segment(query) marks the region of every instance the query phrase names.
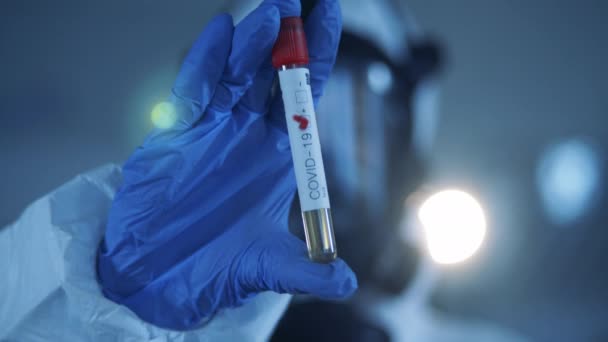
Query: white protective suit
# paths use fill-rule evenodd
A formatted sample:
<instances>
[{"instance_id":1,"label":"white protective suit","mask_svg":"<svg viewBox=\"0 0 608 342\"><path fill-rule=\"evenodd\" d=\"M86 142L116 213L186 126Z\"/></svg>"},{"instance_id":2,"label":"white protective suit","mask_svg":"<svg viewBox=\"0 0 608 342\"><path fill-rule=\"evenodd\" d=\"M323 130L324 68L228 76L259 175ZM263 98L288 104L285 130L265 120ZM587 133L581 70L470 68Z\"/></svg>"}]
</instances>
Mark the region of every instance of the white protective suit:
<instances>
[{"instance_id":1,"label":"white protective suit","mask_svg":"<svg viewBox=\"0 0 608 342\"><path fill-rule=\"evenodd\" d=\"M0 341L170 341L183 342L206 341L259 341L268 339L278 320L285 310L292 296L268 292L258 295L244 306L221 311L199 329L183 332L166 330L144 322L126 307L117 304L104 297L96 278L95 264L97 248L104 234L107 214L113 197L121 181L121 169L114 165L108 165L79 176L30 205L16 222L0 231Z\"/></svg>"}]
</instances>

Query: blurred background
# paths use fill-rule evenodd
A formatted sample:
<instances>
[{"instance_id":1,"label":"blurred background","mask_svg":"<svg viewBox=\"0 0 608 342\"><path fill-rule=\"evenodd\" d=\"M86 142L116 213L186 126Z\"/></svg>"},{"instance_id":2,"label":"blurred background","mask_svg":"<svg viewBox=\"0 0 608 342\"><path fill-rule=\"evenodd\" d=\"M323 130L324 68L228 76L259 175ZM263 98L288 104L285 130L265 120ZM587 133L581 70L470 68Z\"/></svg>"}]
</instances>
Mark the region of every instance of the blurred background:
<instances>
[{"instance_id":1,"label":"blurred background","mask_svg":"<svg viewBox=\"0 0 608 342\"><path fill-rule=\"evenodd\" d=\"M608 233L605 228L607 194L604 189L608 143L608 98L605 87L608 76L608 19L608 1L445 1L407 0L397 4L406 9L419 28L439 42L445 61L438 79L440 87L439 116L428 164L428 182L435 187L458 187L474 193L486 211L488 230L482 249L467 263L442 268L429 300L433 307L457 318L489 321L536 341L608 341L608 274L605 264ZM152 127L149 114L155 105L167 97L182 56L211 17L226 6L220 1L185 0L178 3L158 0L85 2L73 0L43 1L4 1L0 7L0 128L0 227L12 223L29 203L82 172L105 163L124 161Z\"/></svg>"}]
</instances>

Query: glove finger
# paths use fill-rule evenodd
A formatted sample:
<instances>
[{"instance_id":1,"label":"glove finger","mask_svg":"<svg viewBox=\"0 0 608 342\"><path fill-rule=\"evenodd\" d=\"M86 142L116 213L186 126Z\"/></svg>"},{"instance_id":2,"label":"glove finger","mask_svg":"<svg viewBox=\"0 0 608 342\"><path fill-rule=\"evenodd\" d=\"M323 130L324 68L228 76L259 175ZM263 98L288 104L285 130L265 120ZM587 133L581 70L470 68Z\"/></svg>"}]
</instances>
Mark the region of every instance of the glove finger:
<instances>
[{"instance_id":1,"label":"glove finger","mask_svg":"<svg viewBox=\"0 0 608 342\"><path fill-rule=\"evenodd\" d=\"M223 14L212 19L192 47L184 61L173 87L173 96L189 102L199 108L193 108L191 116L186 113L182 119L187 126L198 120L210 101L221 77L230 53L231 46L230 42L233 35L233 24L231 15Z\"/></svg>"},{"instance_id":2,"label":"glove finger","mask_svg":"<svg viewBox=\"0 0 608 342\"><path fill-rule=\"evenodd\" d=\"M305 23L305 29L310 59L310 64L311 88L314 101L316 105L322 95L326 84L335 63L339 44L342 27L342 19L340 6L338 0L318 0ZM282 96L279 93L274 99L271 105L272 120L278 123L280 127L286 131Z\"/></svg>"},{"instance_id":3,"label":"glove finger","mask_svg":"<svg viewBox=\"0 0 608 342\"><path fill-rule=\"evenodd\" d=\"M270 52L260 67L251 85L241 99L240 104L244 107L257 113L263 114L267 112L269 108L271 100L271 95L270 91L275 79L276 71L272 65ZM268 0L265 4L271 4L278 7L280 12L280 17L299 16L301 11L300 5L300 1Z\"/></svg>"},{"instance_id":4,"label":"glove finger","mask_svg":"<svg viewBox=\"0 0 608 342\"><path fill-rule=\"evenodd\" d=\"M311 80L312 94L316 104L319 100L335 63L342 29L342 19L340 6L338 0L318 0L318 1L305 23L305 29L309 51L310 59Z\"/></svg>"},{"instance_id":5,"label":"glove finger","mask_svg":"<svg viewBox=\"0 0 608 342\"><path fill-rule=\"evenodd\" d=\"M232 50L227 64L211 103L211 108L218 112L230 112L246 91L250 87L257 72L264 60L269 56L280 26L279 11L277 7L263 3L246 17L236 26L232 43Z\"/></svg>"},{"instance_id":6,"label":"glove finger","mask_svg":"<svg viewBox=\"0 0 608 342\"><path fill-rule=\"evenodd\" d=\"M355 274L342 259L338 259L328 264L315 263L309 260L304 242L288 232L279 232L268 235L262 244L264 248L260 251L261 257L252 259L258 261L256 278L249 277L249 281L244 283L248 284L258 291L272 291L280 293L303 294L310 294L325 299L343 299L352 295L357 288L357 280Z\"/></svg>"},{"instance_id":7,"label":"glove finger","mask_svg":"<svg viewBox=\"0 0 608 342\"><path fill-rule=\"evenodd\" d=\"M296 16L300 16L301 12L301 0L264 0L262 5L269 5L276 6L279 10L281 18L285 17Z\"/></svg>"},{"instance_id":8,"label":"glove finger","mask_svg":"<svg viewBox=\"0 0 608 342\"><path fill-rule=\"evenodd\" d=\"M276 75L276 71L272 65L270 56L262 63L250 87L245 93L237 105L259 114L265 114L268 110L272 100L271 91Z\"/></svg>"}]
</instances>

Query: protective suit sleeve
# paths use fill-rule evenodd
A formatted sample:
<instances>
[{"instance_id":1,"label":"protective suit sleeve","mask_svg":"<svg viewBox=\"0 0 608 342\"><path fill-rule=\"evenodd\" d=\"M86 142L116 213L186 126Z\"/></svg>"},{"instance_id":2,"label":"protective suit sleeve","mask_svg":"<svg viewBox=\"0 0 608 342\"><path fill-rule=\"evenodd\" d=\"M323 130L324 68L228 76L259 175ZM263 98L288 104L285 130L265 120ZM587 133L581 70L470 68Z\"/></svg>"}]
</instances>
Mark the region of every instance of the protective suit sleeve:
<instances>
[{"instance_id":1,"label":"protective suit sleeve","mask_svg":"<svg viewBox=\"0 0 608 342\"><path fill-rule=\"evenodd\" d=\"M267 292L262 293L238 308L222 310L200 327L189 331L176 331L166 330L145 322L126 307L115 303L103 296L95 273L95 254L104 233L108 211L117 188L122 179L121 169L113 165L107 165L77 177L58 189L38 200L28 207L17 221L0 231L0 341L249 341L266 340L289 302L291 296Z\"/></svg>"}]
</instances>

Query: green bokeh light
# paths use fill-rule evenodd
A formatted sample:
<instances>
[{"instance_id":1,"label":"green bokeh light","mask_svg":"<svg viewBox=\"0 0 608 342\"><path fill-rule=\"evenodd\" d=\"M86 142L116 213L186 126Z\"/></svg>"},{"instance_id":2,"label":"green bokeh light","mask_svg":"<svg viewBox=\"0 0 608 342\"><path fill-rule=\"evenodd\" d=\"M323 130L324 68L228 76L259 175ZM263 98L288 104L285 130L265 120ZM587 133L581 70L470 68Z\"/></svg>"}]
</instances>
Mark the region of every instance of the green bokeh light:
<instances>
[{"instance_id":1,"label":"green bokeh light","mask_svg":"<svg viewBox=\"0 0 608 342\"><path fill-rule=\"evenodd\" d=\"M162 129L166 129L170 128L174 126L177 120L177 115L176 111L174 107L171 103L167 102L161 102L155 105L151 113L151 120L154 125L158 128Z\"/></svg>"}]
</instances>

